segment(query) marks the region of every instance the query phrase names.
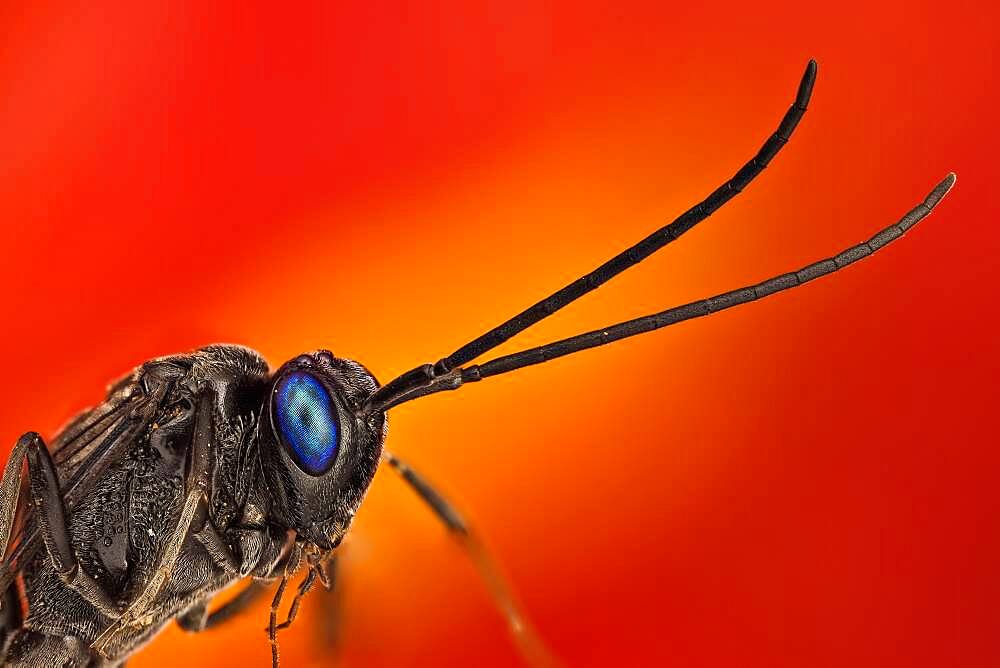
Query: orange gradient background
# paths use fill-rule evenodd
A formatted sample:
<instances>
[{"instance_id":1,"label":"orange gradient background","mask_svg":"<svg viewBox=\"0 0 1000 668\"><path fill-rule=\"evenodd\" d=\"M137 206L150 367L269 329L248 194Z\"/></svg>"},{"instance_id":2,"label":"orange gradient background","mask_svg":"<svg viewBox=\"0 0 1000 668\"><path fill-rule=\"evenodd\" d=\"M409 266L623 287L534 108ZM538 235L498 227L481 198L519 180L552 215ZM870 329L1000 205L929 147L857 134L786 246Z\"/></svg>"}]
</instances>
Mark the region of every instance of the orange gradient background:
<instances>
[{"instance_id":1,"label":"orange gradient background","mask_svg":"<svg viewBox=\"0 0 1000 668\"><path fill-rule=\"evenodd\" d=\"M557 2L371 4L362 9L318 2L277 9L266 3L154 2L6 2L0 9L0 262L3 363L0 439L6 449L27 429L51 436L75 411L100 400L106 382L146 359L220 341L251 345L274 364L319 346L362 361L381 379L438 358L671 220L735 172L777 125L811 56L821 65L813 102L793 140L751 188L677 243L501 349L505 353L755 282L832 254L895 221L951 169L960 177L951 197L903 241L833 277L761 302L394 409L388 443L458 501L492 547L539 632L568 666L1000 666L1000 503L995 392L998 368L996 62L997 9L978 2L741 3L722 6ZM339 613L328 596L311 595L297 624L281 637L284 665L517 665L518 655L474 568L431 516L391 473L379 472L344 551ZM192 637L171 627L129 664L138 668L174 665L269 666L264 603L226 628Z\"/></svg>"}]
</instances>

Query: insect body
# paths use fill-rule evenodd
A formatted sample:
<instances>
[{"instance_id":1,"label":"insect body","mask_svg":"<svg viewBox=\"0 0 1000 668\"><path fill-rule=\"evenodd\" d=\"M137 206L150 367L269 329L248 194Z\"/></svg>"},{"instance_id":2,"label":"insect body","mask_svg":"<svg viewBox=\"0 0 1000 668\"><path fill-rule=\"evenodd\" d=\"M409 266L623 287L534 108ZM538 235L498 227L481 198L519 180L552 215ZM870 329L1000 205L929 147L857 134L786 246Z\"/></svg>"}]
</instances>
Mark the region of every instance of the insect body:
<instances>
[{"instance_id":1,"label":"insect body","mask_svg":"<svg viewBox=\"0 0 1000 668\"><path fill-rule=\"evenodd\" d=\"M277 665L277 607L290 575L303 565L308 569L285 624L293 620L300 600L318 581L329 587L334 556L382 460L400 474L455 535L469 547L529 658L541 661L545 654L461 517L421 476L385 449L386 412L401 403L748 302L804 283L844 267L892 242L928 214L955 182L950 174L914 209L875 236L832 257L748 287L478 364L470 362L670 243L710 215L750 183L787 142L806 109L817 69L810 61L792 106L755 157L704 201L600 267L433 364L422 365L381 386L361 364L323 351L300 355L272 373L258 353L239 346L219 345L147 362L110 389L105 402L73 421L47 446L35 432L19 438L0 481L0 543L5 549L0 576L5 662L12 665L119 665L172 620L193 632L218 624L240 610L272 581L279 581L268 630ZM211 614L206 609L216 592L244 578L248 588Z\"/></svg>"},{"instance_id":2,"label":"insect body","mask_svg":"<svg viewBox=\"0 0 1000 668\"><path fill-rule=\"evenodd\" d=\"M17 494L20 457L27 457L31 516L26 519L17 567L24 577L29 616L10 641L7 660L14 664L37 656L85 664L92 662L91 647L112 663L125 657L174 617L189 629L206 623L204 603L217 591L243 576L269 581L310 548L309 555L327 554L340 542L375 472L382 450L385 422L384 414L359 415L357 409L376 388L375 380L359 365L322 352L297 357L270 376L266 363L254 351L236 346L210 346L194 353L151 361L113 388L104 404L82 416L56 439L50 452L34 433L19 440L4 479L4 491ZM92 480L85 494L75 494L85 476ZM42 549L29 551L33 536L41 537ZM5 507L8 523L13 503Z\"/></svg>"}]
</instances>

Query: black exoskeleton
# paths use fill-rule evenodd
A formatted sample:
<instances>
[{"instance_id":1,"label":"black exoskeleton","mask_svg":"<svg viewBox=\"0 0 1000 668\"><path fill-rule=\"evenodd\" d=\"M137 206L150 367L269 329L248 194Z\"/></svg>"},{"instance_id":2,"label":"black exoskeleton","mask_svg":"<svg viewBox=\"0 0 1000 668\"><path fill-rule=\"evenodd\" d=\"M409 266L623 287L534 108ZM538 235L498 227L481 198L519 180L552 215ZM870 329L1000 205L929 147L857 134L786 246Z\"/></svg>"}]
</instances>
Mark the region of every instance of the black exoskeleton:
<instances>
[{"instance_id":1,"label":"black exoskeleton","mask_svg":"<svg viewBox=\"0 0 1000 668\"><path fill-rule=\"evenodd\" d=\"M458 513L420 474L384 449L386 412L398 405L439 392L758 300L831 274L889 245L930 213L956 181L951 173L897 222L864 241L824 260L743 288L477 364L471 362L681 237L745 189L788 142L808 106L817 66L810 61L790 108L753 158L699 204L602 265L434 363L421 365L381 386L361 364L321 351L296 357L272 374L257 352L238 346L215 344L192 353L149 361L111 388L105 401L72 422L47 446L35 432L19 439L0 480L0 546L5 556L0 571L0 628L6 636L2 659L11 666L118 666L172 620L194 632L222 623L257 597L271 581L278 581L267 628L275 667L278 662L276 632L294 620L302 598L318 582L330 588L335 551L349 528L381 460L402 477L473 556L528 660L544 663L549 657L518 609L486 551ZM308 568L283 623L277 624L277 610L290 576L303 564ZM248 577L247 588L210 614L206 609L217 591Z\"/></svg>"},{"instance_id":2,"label":"black exoskeleton","mask_svg":"<svg viewBox=\"0 0 1000 668\"><path fill-rule=\"evenodd\" d=\"M375 390L376 382L362 366L321 351L295 358L270 377L266 363L252 349L218 344L190 354L150 361L112 388L105 402L81 416L56 438L49 451L35 433L25 435L18 443L3 481L3 525L9 530L20 483L20 456L27 457L31 513L13 556L24 579L28 615L12 632L5 661L15 665L83 665L120 662L175 617L188 628L206 624L205 605L215 593L247 575L264 582L280 577L289 560L306 545L324 558L343 538L375 472L382 452L386 421L380 412L358 418L355 409ZM332 444L342 451L329 468L318 475L304 474L295 461L295 451L270 424L285 407L275 390L289 377L306 378L326 391L339 429L351 435ZM74 495L84 477L95 482L85 496ZM44 549L28 550L40 539Z\"/></svg>"}]
</instances>

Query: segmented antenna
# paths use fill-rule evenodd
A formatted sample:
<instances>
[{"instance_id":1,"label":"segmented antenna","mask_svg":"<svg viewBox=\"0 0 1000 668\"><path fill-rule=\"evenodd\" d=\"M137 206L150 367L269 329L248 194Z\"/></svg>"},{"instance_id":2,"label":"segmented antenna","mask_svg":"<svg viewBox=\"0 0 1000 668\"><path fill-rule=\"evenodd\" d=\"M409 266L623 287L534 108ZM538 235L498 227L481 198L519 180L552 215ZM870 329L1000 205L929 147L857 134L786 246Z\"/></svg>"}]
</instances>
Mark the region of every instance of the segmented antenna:
<instances>
[{"instance_id":1,"label":"segmented antenna","mask_svg":"<svg viewBox=\"0 0 1000 668\"><path fill-rule=\"evenodd\" d=\"M956 177L950 172L923 200L896 223L884 229L866 241L843 251L832 257L809 265L797 271L780 275L759 283L664 311L494 359L479 365L455 369L440 376L433 376L434 366L426 365L399 377L405 382L415 382L419 372L432 374L423 384L413 386L407 391L381 396L375 394L368 410L383 411L401 403L439 391L455 389L464 384L532 365L695 318L704 316L765 297L803 284L834 272L870 255L898 238L929 214L954 185Z\"/></svg>"},{"instance_id":2,"label":"segmented antenna","mask_svg":"<svg viewBox=\"0 0 1000 668\"><path fill-rule=\"evenodd\" d=\"M732 177L699 203L668 224L587 274L435 363L435 373L445 373L480 356L605 283L627 269L639 263L703 221L745 188L753 179L757 177L787 142L807 109L816 78L817 66L815 60L810 60L801 79L795 100L782 119L777 129L764 143L755 156Z\"/></svg>"},{"instance_id":3,"label":"segmented antenna","mask_svg":"<svg viewBox=\"0 0 1000 668\"><path fill-rule=\"evenodd\" d=\"M740 192L763 170L787 142L807 109L816 78L817 66L815 60L810 60L801 79L795 100L782 119L777 129L764 143L755 156L732 177L703 200L669 224L659 229L594 270L465 345L433 365L424 365L401 375L378 390L369 401L366 412L388 404L390 399L409 393L421 387L480 356L598 287L627 269L637 264L679 237L709 216Z\"/></svg>"},{"instance_id":4,"label":"segmented antenna","mask_svg":"<svg viewBox=\"0 0 1000 668\"><path fill-rule=\"evenodd\" d=\"M843 251L832 257L809 265L797 271L776 276L758 284L741 288L712 297L601 329L491 360L479 366L474 365L462 371L462 382L471 382L609 343L695 318L704 316L765 297L797 286L832 273L868 256L902 236L907 230L928 215L954 184L956 177L950 172L931 192L925 199L896 223L884 229L870 239Z\"/></svg>"}]
</instances>

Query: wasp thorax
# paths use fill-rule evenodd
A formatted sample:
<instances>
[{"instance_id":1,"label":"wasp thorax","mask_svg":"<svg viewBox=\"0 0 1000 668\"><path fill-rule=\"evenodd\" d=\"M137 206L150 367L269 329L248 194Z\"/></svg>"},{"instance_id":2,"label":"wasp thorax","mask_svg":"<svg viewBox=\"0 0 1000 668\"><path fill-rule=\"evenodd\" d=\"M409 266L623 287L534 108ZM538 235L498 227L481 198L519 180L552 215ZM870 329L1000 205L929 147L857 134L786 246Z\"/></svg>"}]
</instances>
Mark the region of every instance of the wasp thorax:
<instances>
[{"instance_id":1,"label":"wasp thorax","mask_svg":"<svg viewBox=\"0 0 1000 668\"><path fill-rule=\"evenodd\" d=\"M336 544L347 529L373 477L381 456L385 427L385 414L361 415L359 409L377 387L377 382L365 368L356 362L335 357L326 350L299 356L282 366L274 375L264 409L265 421L261 428L260 449L264 480L274 506L274 515L304 538L326 548Z\"/></svg>"}]
</instances>

